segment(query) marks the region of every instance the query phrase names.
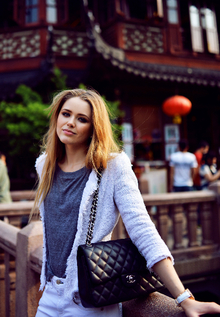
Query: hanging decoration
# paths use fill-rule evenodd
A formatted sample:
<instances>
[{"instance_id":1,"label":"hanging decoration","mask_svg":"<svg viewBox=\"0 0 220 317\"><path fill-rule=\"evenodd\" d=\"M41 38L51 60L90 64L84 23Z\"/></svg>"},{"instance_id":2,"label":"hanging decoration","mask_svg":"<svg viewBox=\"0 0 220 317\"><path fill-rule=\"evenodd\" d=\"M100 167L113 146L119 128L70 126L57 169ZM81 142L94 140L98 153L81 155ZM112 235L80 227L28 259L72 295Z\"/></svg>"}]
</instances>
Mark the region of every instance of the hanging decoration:
<instances>
[{"instance_id":1,"label":"hanging decoration","mask_svg":"<svg viewBox=\"0 0 220 317\"><path fill-rule=\"evenodd\" d=\"M163 112L170 116L173 116L173 123L178 124L180 124L182 120L181 117L182 116L187 114L190 112L192 105L191 101L185 97L184 96L176 95L165 100L162 106Z\"/></svg>"}]
</instances>

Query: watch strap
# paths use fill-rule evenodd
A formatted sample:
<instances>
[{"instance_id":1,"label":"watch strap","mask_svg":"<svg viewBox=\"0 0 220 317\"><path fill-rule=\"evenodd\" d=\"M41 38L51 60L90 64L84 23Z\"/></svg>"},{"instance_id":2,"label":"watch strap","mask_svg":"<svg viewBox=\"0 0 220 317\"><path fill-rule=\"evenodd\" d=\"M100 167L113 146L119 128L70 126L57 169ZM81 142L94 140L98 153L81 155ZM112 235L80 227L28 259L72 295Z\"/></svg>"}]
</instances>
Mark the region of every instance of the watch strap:
<instances>
[{"instance_id":1,"label":"watch strap","mask_svg":"<svg viewBox=\"0 0 220 317\"><path fill-rule=\"evenodd\" d=\"M180 305L184 300L188 298L193 299L195 299L193 295L189 289L186 289L185 291L178 296L175 300L175 301L178 307L179 305L180 307Z\"/></svg>"}]
</instances>

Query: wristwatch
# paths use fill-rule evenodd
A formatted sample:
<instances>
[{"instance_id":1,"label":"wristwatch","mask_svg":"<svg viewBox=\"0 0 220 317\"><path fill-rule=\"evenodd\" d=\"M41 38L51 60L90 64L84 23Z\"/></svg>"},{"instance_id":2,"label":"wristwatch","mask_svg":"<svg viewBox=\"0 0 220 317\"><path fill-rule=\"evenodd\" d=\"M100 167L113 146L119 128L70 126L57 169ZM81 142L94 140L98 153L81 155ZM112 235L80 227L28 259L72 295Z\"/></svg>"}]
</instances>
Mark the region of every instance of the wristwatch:
<instances>
[{"instance_id":1,"label":"wristwatch","mask_svg":"<svg viewBox=\"0 0 220 317\"><path fill-rule=\"evenodd\" d=\"M180 305L184 300L188 298L192 299L196 299L195 298L189 289L186 289L185 291L178 296L175 300L175 301L178 307L179 305L180 307Z\"/></svg>"}]
</instances>

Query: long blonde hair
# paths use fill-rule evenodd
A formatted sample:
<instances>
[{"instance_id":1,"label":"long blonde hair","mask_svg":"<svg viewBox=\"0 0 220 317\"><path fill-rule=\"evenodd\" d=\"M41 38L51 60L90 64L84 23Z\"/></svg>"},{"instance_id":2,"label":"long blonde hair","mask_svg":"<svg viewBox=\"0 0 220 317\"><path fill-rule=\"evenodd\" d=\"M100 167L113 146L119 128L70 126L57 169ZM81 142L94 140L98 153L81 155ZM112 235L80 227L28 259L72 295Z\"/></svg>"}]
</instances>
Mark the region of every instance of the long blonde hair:
<instances>
[{"instance_id":1,"label":"long blonde hair","mask_svg":"<svg viewBox=\"0 0 220 317\"><path fill-rule=\"evenodd\" d=\"M31 217L38 204L44 200L52 185L56 163L62 160L65 155L65 146L59 139L56 132L57 118L64 103L69 99L75 97L79 97L83 100L89 103L92 111L92 121L93 131L91 140L88 146L88 150L86 156L85 164L87 168L92 168L97 171L100 167L107 168L107 161L111 159L110 153L120 151L118 146L114 140L107 106L101 96L96 91L80 89L76 89L72 90L65 90L59 93L55 96L51 105L49 115L51 116L49 128L43 139L42 148L46 155L46 157L41 177L38 186L33 211L32 209Z\"/></svg>"}]
</instances>

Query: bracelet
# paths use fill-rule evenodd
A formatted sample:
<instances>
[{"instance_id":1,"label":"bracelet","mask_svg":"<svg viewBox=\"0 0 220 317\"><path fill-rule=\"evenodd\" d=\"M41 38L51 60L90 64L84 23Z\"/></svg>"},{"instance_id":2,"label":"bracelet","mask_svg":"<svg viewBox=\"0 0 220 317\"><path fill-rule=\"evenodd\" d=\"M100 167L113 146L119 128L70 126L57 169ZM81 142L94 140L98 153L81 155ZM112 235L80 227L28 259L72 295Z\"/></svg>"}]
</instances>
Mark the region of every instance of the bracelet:
<instances>
[{"instance_id":1,"label":"bracelet","mask_svg":"<svg viewBox=\"0 0 220 317\"><path fill-rule=\"evenodd\" d=\"M195 298L189 289L186 289L185 291L178 296L175 300L175 301L178 307L179 305L180 307L180 305L184 300L188 298L192 299L196 299Z\"/></svg>"}]
</instances>

